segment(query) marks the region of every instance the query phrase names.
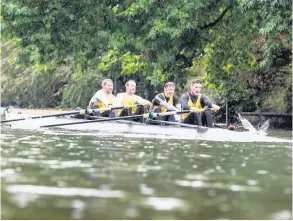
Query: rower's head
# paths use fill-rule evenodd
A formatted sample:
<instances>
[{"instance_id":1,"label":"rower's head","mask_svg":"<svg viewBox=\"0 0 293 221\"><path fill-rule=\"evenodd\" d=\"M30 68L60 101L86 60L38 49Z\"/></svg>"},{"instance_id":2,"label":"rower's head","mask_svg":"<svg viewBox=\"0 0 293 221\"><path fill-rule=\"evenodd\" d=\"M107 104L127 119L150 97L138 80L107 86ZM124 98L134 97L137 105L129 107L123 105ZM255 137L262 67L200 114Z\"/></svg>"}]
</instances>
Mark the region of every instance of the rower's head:
<instances>
[{"instance_id":1,"label":"rower's head","mask_svg":"<svg viewBox=\"0 0 293 221\"><path fill-rule=\"evenodd\" d=\"M195 95L199 95L200 94L202 82L199 80L193 80L190 82L190 86L189 86L191 94Z\"/></svg>"},{"instance_id":2,"label":"rower's head","mask_svg":"<svg viewBox=\"0 0 293 221\"><path fill-rule=\"evenodd\" d=\"M172 82L167 82L164 86L164 95L168 98L169 98L174 95L175 89L175 84Z\"/></svg>"},{"instance_id":3,"label":"rower's head","mask_svg":"<svg viewBox=\"0 0 293 221\"><path fill-rule=\"evenodd\" d=\"M133 80L128 80L125 85L126 89L126 93L129 95L131 95L135 94L136 90L136 82Z\"/></svg>"},{"instance_id":4,"label":"rower's head","mask_svg":"<svg viewBox=\"0 0 293 221\"><path fill-rule=\"evenodd\" d=\"M113 81L110 79L104 79L102 82L102 87L106 93L111 94L113 90Z\"/></svg>"}]
</instances>

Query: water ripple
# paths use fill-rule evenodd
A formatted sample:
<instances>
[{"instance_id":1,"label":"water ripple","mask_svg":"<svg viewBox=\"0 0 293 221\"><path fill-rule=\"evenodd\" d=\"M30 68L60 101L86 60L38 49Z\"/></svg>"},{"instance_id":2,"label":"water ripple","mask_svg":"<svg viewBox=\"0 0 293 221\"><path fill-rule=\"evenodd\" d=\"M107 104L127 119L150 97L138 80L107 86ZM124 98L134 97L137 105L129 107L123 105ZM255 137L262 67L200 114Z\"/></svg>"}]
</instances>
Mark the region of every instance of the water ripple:
<instances>
[{"instance_id":1,"label":"water ripple","mask_svg":"<svg viewBox=\"0 0 293 221\"><path fill-rule=\"evenodd\" d=\"M68 188L64 188L47 186L27 185L12 185L7 187L7 191L15 194L16 193L26 193L44 195L48 195L69 196L78 196L87 197L108 198L123 198L125 197L125 193L119 190L100 190L89 188L74 188L76 187Z\"/></svg>"},{"instance_id":2,"label":"water ripple","mask_svg":"<svg viewBox=\"0 0 293 221\"><path fill-rule=\"evenodd\" d=\"M162 211L178 209L187 209L187 207L188 207L186 202L182 200L174 198L164 198L154 197L150 197L143 201L143 204L150 206L157 210L162 210Z\"/></svg>"}]
</instances>

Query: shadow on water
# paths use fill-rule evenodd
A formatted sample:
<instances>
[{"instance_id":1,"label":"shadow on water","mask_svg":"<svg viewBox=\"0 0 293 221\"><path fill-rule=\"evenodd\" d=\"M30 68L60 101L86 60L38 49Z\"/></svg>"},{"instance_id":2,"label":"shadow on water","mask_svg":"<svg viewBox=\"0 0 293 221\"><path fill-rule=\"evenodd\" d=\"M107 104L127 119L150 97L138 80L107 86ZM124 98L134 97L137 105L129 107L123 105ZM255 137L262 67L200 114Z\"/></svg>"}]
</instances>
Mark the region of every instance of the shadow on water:
<instances>
[{"instance_id":1,"label":"shadow on water","mask_svg":"<svg viewBox=\"0 0 293 221\"><path fill-rule=\"evenodd\" d=\"M98 134L90 134L64 131L52 132L19 130L4 128L1 135L2 167L1 175L2 181L1 191L2 197L2 219L291 219L292 205L292 155L290 143L259 142L255 143L243 142L223 142L199 140L175 140L167 137L162 139L118 136L102 136Z\"/></svg>"}]
</instances>

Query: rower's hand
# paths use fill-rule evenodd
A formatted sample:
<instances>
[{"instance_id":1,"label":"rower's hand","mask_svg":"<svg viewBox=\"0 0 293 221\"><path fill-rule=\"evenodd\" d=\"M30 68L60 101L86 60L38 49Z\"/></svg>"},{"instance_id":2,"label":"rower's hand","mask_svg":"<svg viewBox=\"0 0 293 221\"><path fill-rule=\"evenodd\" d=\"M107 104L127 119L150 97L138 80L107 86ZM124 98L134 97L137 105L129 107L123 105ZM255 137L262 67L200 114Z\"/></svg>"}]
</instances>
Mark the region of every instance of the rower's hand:
<instances>
[{"instance_id":1,"label":"rower's hand","mask_svg":"<svg viewBox=\"0 0 293 221\"><path fill-rule=\"evenodd\" d=\"M213 108L215 112L219 110L220 108L221 107L215 104L213 104L212 107Z\"/></svg>"},{"instance_id":2,"label":"rower's hand","mask_svg":"<svg viewBox=\"0 0 293 221\"><path fill-rule=\"evenodd\" d=\"M123 107L126 108L130 108L130 105L128 104L123 104Z\"/></svg>"},{"instance_id":3,"label":"rower's hand","mask_svg":"<svg viewBox=\"0 0 293 221\"><path fill-rule=\"evenodd\" d=\"M152 103L148 101L144 106L151 106L152 104Z\"/></svg>"},{"instance_id":4,"label":"rower's hand","mask_svg":"<svg viewBox=\"0 0 293 221\"><path fill-rule=\"evenodd\" d=\"M190 107L190 111L193 112L197 113L201 111L197 108L195 107Z\"/></svg>"}]
</instances>

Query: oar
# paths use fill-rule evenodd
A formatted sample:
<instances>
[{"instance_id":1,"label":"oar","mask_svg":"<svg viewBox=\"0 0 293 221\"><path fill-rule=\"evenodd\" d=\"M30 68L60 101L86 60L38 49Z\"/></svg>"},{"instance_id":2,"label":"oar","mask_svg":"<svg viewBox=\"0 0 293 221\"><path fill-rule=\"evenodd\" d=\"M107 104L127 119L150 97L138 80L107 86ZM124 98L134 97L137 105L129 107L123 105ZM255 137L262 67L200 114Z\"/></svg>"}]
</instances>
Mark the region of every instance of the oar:
<instances>
[{"instance_id":1,"label":"oar","mask_svg":"<svg viewBox=\"0 0 293 221\"><path fill-rule=\"evenodd\" d=\"M228 129L225 127L217 124L213 124L213 126L219 128L224 129Z\"/></svg>"},{"instance_id":2,"label":"oar","mask_svg":"<svg viewBox=\"0 0 293 221\"><path fill-rule=\"evenodd\" d=\"M124 106L117 106L113 107L106 108L94 109L85 109L78 111L64 113L54 114L47 115L37 116L22 118L13 119L7 120L1 120L1 123L17 121L25 120L30 119L46 118L51 117L64 116L69 115L80 114L82 115L95 112L111 110L120 109L124 108Z\"/></svg>"},{"instance_id":3,"label":"oar","mask_svg":"<svg viewBox=\"0 0 293 221\"><path fill-rule=\"evenodd\" d=\"M198 129L200 133L201 132L204 132L208 130L208 127L201 126L197 125L194 125L178 122L163 121L159 120L151 120L150 118L149 122L157 123L162 124L169 125L173 125L182 127L191 128Z\"/></svg>"},{"instance_id":4,"label":"oar","mask_svg":"<svg viewBox=\"0 0 293 221\"><path fill-rule=\"evenodd\" d=\"M152 119L159 116L164 116L177 114L190 113L190 110L184 110L182 111L165 112L161 113L152 113L154 112L139 115L127 116L111 118L101 119L94 120L90 120L75 122L67 123L57 124L43 125L39 127L44 128L59 126L73 125L78 124L82 124L100 122L112 121L128 119L143 118L150 118Z\"/></svg>"}]
</instances>

